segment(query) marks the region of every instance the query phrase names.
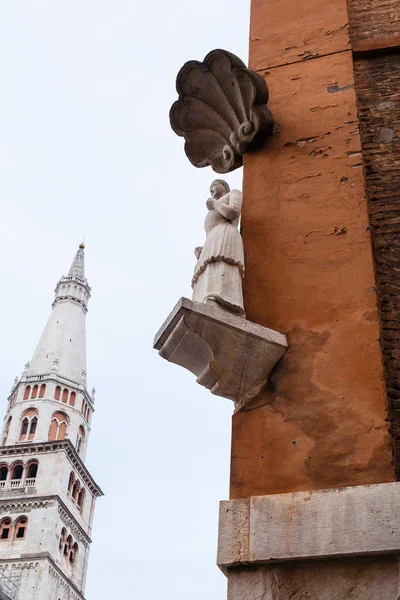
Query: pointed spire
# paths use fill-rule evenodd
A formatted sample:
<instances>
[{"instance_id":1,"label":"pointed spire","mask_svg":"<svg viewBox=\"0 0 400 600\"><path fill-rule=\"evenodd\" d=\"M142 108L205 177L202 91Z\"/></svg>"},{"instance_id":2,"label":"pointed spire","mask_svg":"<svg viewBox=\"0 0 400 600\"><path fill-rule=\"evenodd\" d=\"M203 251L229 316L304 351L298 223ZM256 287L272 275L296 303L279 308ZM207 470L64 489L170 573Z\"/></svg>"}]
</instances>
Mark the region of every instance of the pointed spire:
<instances>
[{"instance_id":1,"label":"pointed spire","mask_svg":"<svg viewBox=\"0 0 400 600\"><path fill-rule=\"evenodd\" d=\"M82 242L79 246L72 264L68 273L68 277L75 277L85 281L85 269L84 252L85 244Z\"/></svg>"},{"instance_id":2,"label":"pointed spire","mask_svg":"<svg viewBox=\"0 0 400 600\"><path fill-rule=\"evenodd\" d=\"M57 284L55 291L55 299L52 305L53 310L31 361L24 372L24 376L42 375L51 373L66 378L75 382L79 385L86 386L86 354L85 331L85 316L90 295L90 287L85 276L84 253L85 246L81 242L67 276L62 276Z\"/></svg>"}]
</instances>

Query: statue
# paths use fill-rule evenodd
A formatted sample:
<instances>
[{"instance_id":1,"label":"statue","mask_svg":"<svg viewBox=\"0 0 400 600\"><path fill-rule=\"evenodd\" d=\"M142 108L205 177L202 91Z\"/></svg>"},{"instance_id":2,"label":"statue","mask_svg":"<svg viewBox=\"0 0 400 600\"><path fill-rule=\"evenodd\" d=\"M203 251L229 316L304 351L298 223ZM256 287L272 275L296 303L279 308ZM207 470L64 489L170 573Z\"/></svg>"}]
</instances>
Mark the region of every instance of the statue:
<instances>
[{"instance_id":1,"label":"statue","mask_svg":"<svg viewBox=\"0 0 400 600\"><path fill-rule=\"evenodd\" d=\"M206 240L204 246L195 248L195 255L197 260L192 281L193 294L191 300L216 306L229 311L239 316L245 316L243 301L242 284L244 273L244 256L242 239L237 227L241 210L242 200L242 193L238 190L230 190L229 186L225 181L218 179L213 181L210 187L211 198L207 200L206 204L208 211L205 221Z\"/></svg>"}]
</instances>

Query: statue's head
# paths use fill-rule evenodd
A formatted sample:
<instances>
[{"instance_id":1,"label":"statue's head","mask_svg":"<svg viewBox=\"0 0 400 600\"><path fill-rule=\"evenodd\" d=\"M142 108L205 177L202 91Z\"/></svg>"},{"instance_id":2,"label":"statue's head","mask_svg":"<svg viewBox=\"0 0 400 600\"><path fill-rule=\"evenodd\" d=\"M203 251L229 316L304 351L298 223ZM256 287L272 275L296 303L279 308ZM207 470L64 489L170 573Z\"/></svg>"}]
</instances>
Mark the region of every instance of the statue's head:
<instances>
[{"instance_id":1,"label":"statue's head","mask_svg":"<svg viewBox=\"0 0 400 600\"><path fill-rule=\"evenodd\" d=\"M214 198L219 198L225 194L230 192L230 188L227 182L221 179L216 179L211 183L210 190L211 196Z\"/></svg>"}]
</instances>

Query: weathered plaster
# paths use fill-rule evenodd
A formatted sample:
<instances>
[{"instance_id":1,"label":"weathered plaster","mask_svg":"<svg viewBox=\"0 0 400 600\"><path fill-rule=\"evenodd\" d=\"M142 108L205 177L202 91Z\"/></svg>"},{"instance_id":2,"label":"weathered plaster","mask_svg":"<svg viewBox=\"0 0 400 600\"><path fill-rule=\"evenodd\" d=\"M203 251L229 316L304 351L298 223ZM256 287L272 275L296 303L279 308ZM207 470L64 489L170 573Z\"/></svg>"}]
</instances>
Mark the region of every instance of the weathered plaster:
<instances>
[{"instance_id":1,"label":"weathered plaster","mask_svg":"<svg viewBox=\"0 0 400 600\"><path fill-rule=\"evenodd\" d=\"M246 269L244 300L248 319L283 332L288 336L289 350L273 372L267 388L248 406L233 417L231 484L231 498L291 491L392 481L394 477L391 454L391 442L387 427L372 252L361 162L361 148L355 99L352 55L348 47L347 18L345 3L322 3L318 1L293 4L287 0L272 4L254 0L252 7L252 29L264 30L262 42L252 39L250 50L250 68L267 66L260 57L260 46L276 67L265 72L271 93L270 105L277 124L274 136L262 150L245 156L242 221ZM320 56L305 60L287 60L283 43L292 46L291 37L299 37L300 26L307 50ZM276 47L277 58L273 59L274 23L280 23L280 42ZM282 19L293 10L297 19Z\"/></svg>"}]
</instances>

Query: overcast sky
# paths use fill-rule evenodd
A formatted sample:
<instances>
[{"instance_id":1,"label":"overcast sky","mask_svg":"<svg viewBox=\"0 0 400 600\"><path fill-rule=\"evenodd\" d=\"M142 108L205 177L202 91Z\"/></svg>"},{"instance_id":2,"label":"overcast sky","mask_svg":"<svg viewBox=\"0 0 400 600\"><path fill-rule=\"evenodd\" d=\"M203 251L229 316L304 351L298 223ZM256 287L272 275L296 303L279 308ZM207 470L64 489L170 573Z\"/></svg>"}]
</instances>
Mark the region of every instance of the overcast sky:
<instances>
[{"instance_id":1,"label":"overcast sky","mask_svg":"<svg viewBox=\"0 0 400 600\"><path fill-rule=\"evenodd\" d=\"M14 376L20 376L25 362L30 359L50 311L55 283L67 271L80 241L85 237L87 276L93 291L87 319L89 389L95 384L97 393L87 465L106 494L97 504L86 592L87 600L105 600L114 597L148 600L222 600L225 595L226 580L215 565L219 500L228 498L230 438L232 402L209 394L188 372L161 359L152 348L153 336L181 296L189 296L194 259L193 248L204 241L203 225L208 188L214 175L211 169L195 169L184 156L183 141L170 130L168 112L176 97L175 78L180 67L189 59L202 59L212 48L227 48L247 62L249 0L204 0L196 3L185 0L65 0L2 0L0 10L1 93L0 97L1 297L0 387L3 411ZM240 169L226 178L232 186L241 187Z\"/></svg>"}]
</instances>

